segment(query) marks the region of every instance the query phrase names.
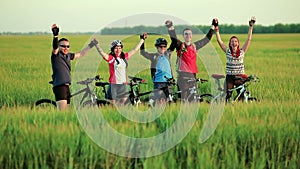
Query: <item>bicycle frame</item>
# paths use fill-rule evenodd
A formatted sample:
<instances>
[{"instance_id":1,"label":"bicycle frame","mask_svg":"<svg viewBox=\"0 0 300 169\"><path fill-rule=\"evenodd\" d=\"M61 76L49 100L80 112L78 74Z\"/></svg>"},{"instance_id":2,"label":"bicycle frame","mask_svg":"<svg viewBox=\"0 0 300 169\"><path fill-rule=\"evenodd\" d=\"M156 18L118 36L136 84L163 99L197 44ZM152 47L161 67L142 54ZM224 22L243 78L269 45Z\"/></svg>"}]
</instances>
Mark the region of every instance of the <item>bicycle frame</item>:
<instances>
[{"instance_id":1,"label":"bicycle frame","mask_svg":"<svg viewBox=\"0 0 300 169\"><path fill-rule=\"evenodd\" d=\"M128 76L130 80L131 81L127 84L130 86L130 90L126 93L129 94L129 100L132 105L137 105L141 103L141 101L140 97L151 93L154 91L149 91L141 93L140 94L139 85L142 84L146 84L145 80L140 78L129 76Z\"/></svg>"},{"instance_id":2,"label":"bicycle frame","mask_svg":"<svg viewBox=\"0 0 300 169\"><path fill-rule=\"evenodd\" d=\"M242 78L243 83L239 86L235 87L231 89L228 89L228 91L232 91L231 92L239 90L239 92L234 98L232 102L234 102L239 101L239 100L243 94L243 100L244 102L248 102L250 100L257 100L256 98L252 97L251 98L250 91L247 90L247 88L250 84L250 82L252 79L255 83L258 79L255 75L251 75L251 76L244 78ZM218 90L220 91L215 97L214 95L213 101L218 101L220 98L225 99L227 94L227 92L222 88L220 83L220 79L225 78L225 77L226 76L222 75L213 74L212 77L215 78L216 82L218 85ZM246 83L249 82L249 84Z\"/></svg>"},{"instance_id":3,"label":"bicycle frame","mask_svg":"<svg viewBox=\"0 0 300 169\"><path fill-rule=\"evenodd\" d=\"M194 85L188 89L189 97L188 95L187 101L192 102L202 102L204 98L210 98L214 97L212 95L207 93L205 94L199 94L197 85ZM204 79L198 78L193 78L189 80L186 82L191 83L195 82L197 83L199 82L204 83L209 81ZM179 94L183 91L178 90L180 91L173 92L169 92L169 97L172 102L175 94ZM168 83L171 85L175 85L176 83L174 79L172 78L167 78ZM208 101L207 99L206 101Z\"/></svg>"},{"instance_id":4,"label":"bicycle frame","mask_svg":"<svg viewBox=\"0 0 300 169\"><path fill-rule=\"evenodd\" d=\"M86 84L86 88L82 89L79 91L73 94L71 94L71 97L73 97L82 93L85 92L81 99L80 104L81 105L86 98L89 97L94 105L94 103L96 103L98 98L97 98L96 94L92 91L91 90L88 84Z\"/></svg>"},{"instance_id":5,"label":"bicycle frame","mask_svg":"<svg viewBox=\"0 0 300 169\"><path fill-rule=\"evenodd\" d=\"M94 104L92 105L98 104L98 100L99 101L96 95L91 89L89 85L91 83L95 80L98 80L103 79L99 77L99 75L95 76L97 77L91 78L87 78L86 80L77 82L77 84L83 85L87 86L85 88L78 91L72 94L71 94L70 98L80 94L83 93L84 93L80 101L80 105ZM49 105L49 103L55 106L56 106L56 102L50 99L41 99L35 102L36 107L37 106L41 104L48 103ZM91 98L89 99L91 100L86 100L87 97ZM50 84L52 83L50 82L49 82Z\"/></svg>"}]
</instances>

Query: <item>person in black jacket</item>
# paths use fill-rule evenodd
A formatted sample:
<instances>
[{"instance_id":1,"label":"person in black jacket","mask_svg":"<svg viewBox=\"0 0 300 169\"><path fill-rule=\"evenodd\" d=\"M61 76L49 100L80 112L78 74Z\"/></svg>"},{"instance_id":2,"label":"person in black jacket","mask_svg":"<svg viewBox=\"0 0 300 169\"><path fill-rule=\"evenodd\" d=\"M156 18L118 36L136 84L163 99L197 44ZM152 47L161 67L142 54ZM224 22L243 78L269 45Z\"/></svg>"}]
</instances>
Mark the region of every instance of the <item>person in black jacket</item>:
<instances>
[{"instance_id":1,"label":"person in black jacket","mask_svg":"<svg viewBox=\"0 0 300 169\"><path fill-rule=\"evenodd\" d=\"M52 75L53 85L53 91L56 99L56 103L58 107L59 110L63 110L69 107L70 101L70 92L69 85L71 85L71 63L70 61L81 57L85 55L92 47L96 45L97 41L93 40L89 43L89 45L80 52L74 53L69 52L70 46L69 40L65 38L62 38L58 40L59 29L56 24L52 25L53 38L51 58L52 69L53 73Z\"/></svg>"}]
</instances>

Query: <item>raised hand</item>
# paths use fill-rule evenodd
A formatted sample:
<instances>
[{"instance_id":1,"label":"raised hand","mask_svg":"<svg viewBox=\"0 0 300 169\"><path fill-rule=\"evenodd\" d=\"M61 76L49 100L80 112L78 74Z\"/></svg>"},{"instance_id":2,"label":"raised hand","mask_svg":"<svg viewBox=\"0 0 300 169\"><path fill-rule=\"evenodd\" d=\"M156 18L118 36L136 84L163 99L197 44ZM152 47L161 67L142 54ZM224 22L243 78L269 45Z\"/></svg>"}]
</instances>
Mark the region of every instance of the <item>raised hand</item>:
<instances>
[{"instance_id":1,"label":"raised hand","mask_svg":"<svg viewBox=\"0 0 300 169\"><path fill-rule=\"evenodd\" d=\"M56 24L53 24L52 26L52 30L53 36L58 36L59 32L59 29Z\"/></svg>"},{"instance_id":2,"label":"raised hand","mask_svg":"<svg viewBox=\"0 0 300 169\"><path fill-rule=\"evenodd\" d=\"M256 20L257 19L253 16L252 16L249 22L249 26L251 27L255 24Z\"/></svg>"},{"instance_id":3,"label":"raised hand","mask_svg":"<svg viewBox=\"0 0 300 169\"><path fill-rule=\"evenodd\" d=\"M87 45L91 48L97 45L98 43L97 39L95 38Z\"/></svg>"},{"instance_id":4,"label":"raised hand","mask_svg":"<svg viewBox=\"0 0 300 169\"><path fill-rule=\"evenodd\" d=\"M212 20L212 25L215 27L219 26L218 25L218 20L219 19L215 18Z\"/></svg>"},{"instance_id":5,"label":"raised hand","mask_svg":"<svg viewBox=\"0 0 300 169\"><path fill-rule=\"evenodd\" d=\"M140 39L141 39L145 40L147 37L147 33L145 31L144 33L140 35Z\"/></svg>"},{"instance_id":6,"label":"raised hand","mask_svg":"<svg viewBox=\"0 0 300 169\"><path fill-rule=\"evenodd\" d=\"M167 20L166 22L165 20L165 25L168 29L169 28L173 26L173 24L171 20Z\"/></svg>"}]
</instances>

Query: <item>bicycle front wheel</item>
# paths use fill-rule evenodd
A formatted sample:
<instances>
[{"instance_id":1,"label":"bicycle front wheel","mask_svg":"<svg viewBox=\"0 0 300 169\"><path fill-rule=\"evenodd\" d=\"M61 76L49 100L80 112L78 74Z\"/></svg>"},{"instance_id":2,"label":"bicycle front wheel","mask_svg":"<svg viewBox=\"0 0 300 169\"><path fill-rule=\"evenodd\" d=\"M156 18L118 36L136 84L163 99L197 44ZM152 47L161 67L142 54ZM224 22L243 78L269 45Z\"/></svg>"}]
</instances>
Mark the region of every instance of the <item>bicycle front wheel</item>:
<instances>
[{"instance_id":1,"label":"bicycle front wheel","mask_svg":"<svg viewBox=\"0 0 300 169\"><path fill-rule=\"evenodd\" d=\"M35 102L35 106L43 107L52 106L56 107L57 106L55 101L54 101L50 99L41 99Z\"/></svg>"},{"instance_id":2,"label":"bicycle front wheel","mask_svg":"<svg viewBox=\"0 0 300 169\"><path fill-rule=\"evenodd\" d=\"M200 102L202 102L210 104L212 101L214 97L212 94L204 94L200 95Z\"/></svg>"},{"instance_id":3,"label":"bicycle front wheel","mask_svg":"<svg viewBox=\"0 0 300 169\"><path fill-rule=\"evenodd\" d=\"M258 102L259 100L255 97L249 97L247 101L250 102Z\"/></svg>"},{"instance_id":4,"label":"bicycle front wheel","mask_svg":"<svg viewBox=\"0 0 300 169\"><path fill-rule=\"evenodd\" d=\"M109 101L103 100L98 100L95 102L92 101L92 100L89 100L85 101L82 105L83 107L87 107L88 106L89 107L96 106L100 107L101 106L109 105L111 103Z\"/></svg>"},{"instance_id":5,"label":"bicycle front wheel","mask_svg":"<svg viewBox=\"0 0 300 169\"><path fill-rule=\"evenodd\" d=\"M93 102L92 100L88 100L82 103L82 107L87 107L98 106L96 102Z\"/></svg>"}]
</instances>

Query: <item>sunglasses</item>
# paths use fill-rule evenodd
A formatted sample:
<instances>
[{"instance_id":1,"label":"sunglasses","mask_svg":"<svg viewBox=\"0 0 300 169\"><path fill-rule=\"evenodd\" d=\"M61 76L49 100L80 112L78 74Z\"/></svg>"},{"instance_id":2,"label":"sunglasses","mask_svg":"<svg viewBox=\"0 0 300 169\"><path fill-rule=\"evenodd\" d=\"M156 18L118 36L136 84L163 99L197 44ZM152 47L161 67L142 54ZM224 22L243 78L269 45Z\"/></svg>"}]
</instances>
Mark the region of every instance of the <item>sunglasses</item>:
<instances>
[{"instance_id":1,"label":"sunglasses","mask_svg":"<svg viewBox=\"0 0 300 169\"><path fill-rule=\"evenodd\" d=\"M157 46L161 48L166 48L166 46Z\"/></svg>"},{"instance_id":2,"label":"sunglasses","mask_svg":"<svg viewBox=\"0 0 300 169\"><path fill-rule=\"evenodd\" d=\"M70 45L59 45L60 47L65 48L70 48Z\"/></svg>"}]
</instances>

